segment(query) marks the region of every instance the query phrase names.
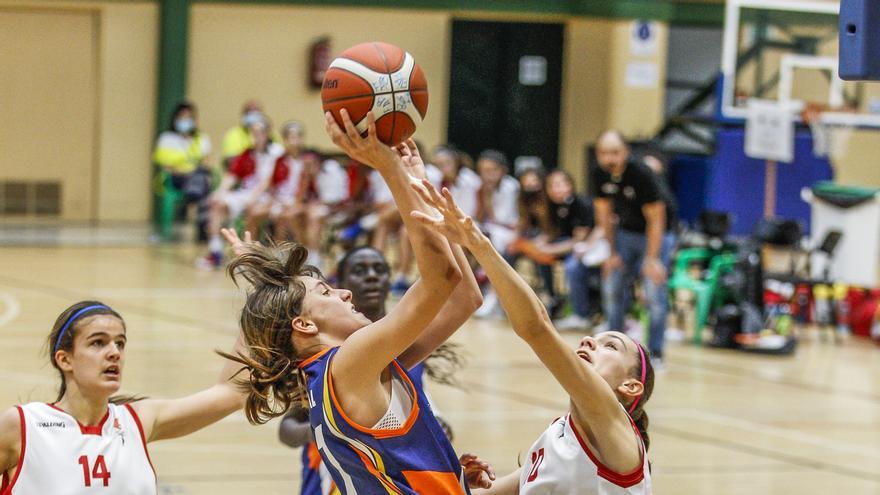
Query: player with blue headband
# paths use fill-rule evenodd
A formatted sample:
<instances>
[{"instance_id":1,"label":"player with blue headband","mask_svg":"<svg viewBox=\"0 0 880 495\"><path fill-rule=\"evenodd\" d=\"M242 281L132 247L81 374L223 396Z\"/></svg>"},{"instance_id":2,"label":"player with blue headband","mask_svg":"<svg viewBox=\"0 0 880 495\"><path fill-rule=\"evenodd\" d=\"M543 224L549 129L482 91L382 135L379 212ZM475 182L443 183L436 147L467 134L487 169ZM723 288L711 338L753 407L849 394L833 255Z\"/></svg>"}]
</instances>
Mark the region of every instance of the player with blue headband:
<instances>
[{"instance_id":1,"label":"player with blue headband","mask_svg":"<svg viewBox=\"0 0 880 495\"><path fill-rule=\"evenodd\" d=\"M97 301L81 301L65 309L56 320L47 340L50 361L62 380L57 398L51 403L34 402L13 407L0 414L0 495L41 494L66 495L85 495L97 489L104 495L155 495L157 491L156 475L150 460L147 444L153 441L184 436L212 424L243 407L245 396L230 380L238 369L234 362L227 361L216 384L186 397L171 400L126 398L118 397L125 367L127 335L126 325L120 314L107 305Z\"/></svg>"}]
</instances>

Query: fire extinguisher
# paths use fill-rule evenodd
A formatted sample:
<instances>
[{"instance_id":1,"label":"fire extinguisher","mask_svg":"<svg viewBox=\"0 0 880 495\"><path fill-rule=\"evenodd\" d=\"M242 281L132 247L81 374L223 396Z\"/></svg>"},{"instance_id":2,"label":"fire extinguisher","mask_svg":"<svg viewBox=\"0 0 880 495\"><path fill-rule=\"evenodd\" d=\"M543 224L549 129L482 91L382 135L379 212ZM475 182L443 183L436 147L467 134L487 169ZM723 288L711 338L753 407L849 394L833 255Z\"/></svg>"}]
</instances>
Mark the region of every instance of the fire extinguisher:
<instances>
[{"instance_id":1,"label":"fire extinguisher","mask_svg":"<svg viewBox=\"0 0 880 495\"><path fill-rule=\"evenodd\" d=\"M326 71L327 71L332 60L330 38L328 37L321 37L312 44L310 51L310 60L309 83L313 89L321 89Z\"/></svg>"}]
</instances>

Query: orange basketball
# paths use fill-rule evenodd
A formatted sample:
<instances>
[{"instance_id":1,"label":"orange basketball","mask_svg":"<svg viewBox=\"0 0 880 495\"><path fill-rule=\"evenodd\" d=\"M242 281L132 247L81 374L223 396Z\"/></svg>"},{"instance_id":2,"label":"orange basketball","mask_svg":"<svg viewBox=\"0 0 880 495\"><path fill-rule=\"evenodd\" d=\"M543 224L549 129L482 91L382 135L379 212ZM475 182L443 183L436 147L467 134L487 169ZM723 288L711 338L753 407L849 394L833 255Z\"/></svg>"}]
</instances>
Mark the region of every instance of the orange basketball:
<instances>
[{"instance_id":1,"label":"orange basketball","mask_svg":"<svg viewBox=\"0 0 880 495\"><path fill-rule=\"evenodd\" d=\"M338 124L342 127L342 120L339 111L345 107L357 129L364 135L367 130L367 112L372 111L375 115L378 138L387 145L397 145L411 136L426 114L428 102L427 82L423 72L412 56L397 46L381 42L370 42L356 45L346 50L331 63L324 77L321 95L324 112L330 111Z\"/></svg>"}]
</instances>

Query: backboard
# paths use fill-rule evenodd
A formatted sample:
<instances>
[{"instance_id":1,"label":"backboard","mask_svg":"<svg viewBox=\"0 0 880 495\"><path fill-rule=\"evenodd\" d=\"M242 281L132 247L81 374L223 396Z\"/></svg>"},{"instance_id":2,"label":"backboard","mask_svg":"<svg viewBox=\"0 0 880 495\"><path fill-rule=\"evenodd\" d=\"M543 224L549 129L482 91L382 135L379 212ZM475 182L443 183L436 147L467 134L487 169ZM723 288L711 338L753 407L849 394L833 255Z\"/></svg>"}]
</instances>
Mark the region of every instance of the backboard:
<instances>
[{"instance_id":1,"label":"backboard","mask_svg":"<svg viewBox=\"0 0 880 495\"><path fill-rule=\"evenodd\" d=\"M822 122L827 125L880 129L880 82L842 81L837 75L838 63L839 3L835 0L728 0L726 10L722 68L721 116L727 119L746 119L750 97L791 103L792 119L799 120L800 110L809 104L822 104L828 109L820 115Z\"/></svg>"}]
</instances>

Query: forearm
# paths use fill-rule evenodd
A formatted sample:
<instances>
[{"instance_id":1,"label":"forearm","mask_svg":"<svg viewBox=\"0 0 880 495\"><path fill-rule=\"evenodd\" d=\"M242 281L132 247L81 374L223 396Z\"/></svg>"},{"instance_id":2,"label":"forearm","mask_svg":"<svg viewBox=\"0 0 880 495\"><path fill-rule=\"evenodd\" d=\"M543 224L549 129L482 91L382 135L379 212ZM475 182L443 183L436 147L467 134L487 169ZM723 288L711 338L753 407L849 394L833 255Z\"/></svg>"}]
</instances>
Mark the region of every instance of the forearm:
<instances>
[{"instance_id":1,"label":"forearm","mask_svg":"<svg viewBox=\"0 0 880 495\"><path fill-rule=\"evenodd\" d=\"M481 240L471 251L474 256L486 272L515 332L521 337L527 340L532 337L543 334L548 328L552 328L549 317L543 304L534 292L516 271L503 258L493 247L490 242L485 236L481 236Z\"/></svg>"},{"instance_id":2,"label":"forearm","mask_svg":"<svg viewBox=\"0 0 880 495\"><path fill-rule=\"evenodd\" d=\"M441 235L426 228L413 219L411 215L411 211L420 211L429 215L433 213L432 209L420 198L410 185L412 179L404 169L399 160L397 166L385 167L379 171L392 193L400 215L409 235L417 265L422 278L426 284L446 283L460 278L461 274L457 267L448 242Z\"/></svg>"},{"instance_id":3,"label":"forearm","mask_svg":"<svg viewBox=\"0 0 880 495\"><path fill-rule=\"evenodd\" d=\"M522 467L517 469L517 470L493 482L491 487L487 489L471 489L471 495L519 495L519 484Z\"/></svg>"},{"instance_id":4,"label":"forearm","mask_svg":"<svg viewBox=\"0 0 880 495\"><path fill-rule=\"evenodd\" d=\"M662 244L662 239L665 229L666 224L665 211L662 205L659 207L652 207L652 211L646 217L646 236L647 238L645 258L659 258Z\"/></svg>"},{"instance_id":5,"label":"forearm","mask_svg":"<svg viewBox=\"0 0 880 495\"><path fill-rule=\"evenodd\" d=\"M399 358L403 365L410 368L418 364L428 357L439 346L455 333L482 303L482 297L480 289L463 249L458 244L451 244L452 250L458 267L462 274L462 280L455 288L450 296L434 319L418 338Z\"/></svg>"},{"instance_id":6,"label":"forearm","mask_svg":"<svg viewBox=\"0 0 880 495\"><path fill-rule=\"evenodd\" d=\"M542 251L547 254L555 256L559 256L567 254L572 250L574 245L577 241L574 239L570 239L562 241L548 244L542 247Z\"/></svg>"}]
</instances>

